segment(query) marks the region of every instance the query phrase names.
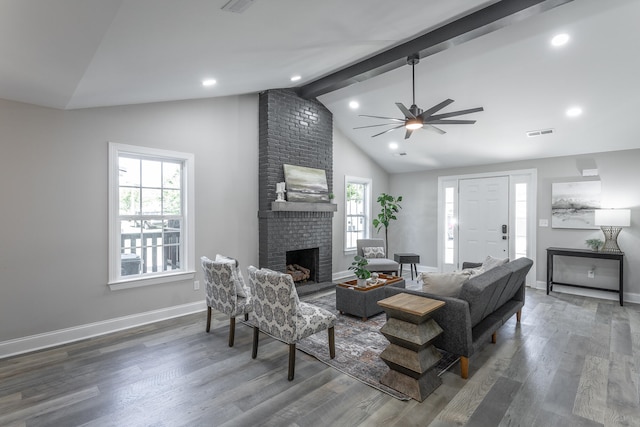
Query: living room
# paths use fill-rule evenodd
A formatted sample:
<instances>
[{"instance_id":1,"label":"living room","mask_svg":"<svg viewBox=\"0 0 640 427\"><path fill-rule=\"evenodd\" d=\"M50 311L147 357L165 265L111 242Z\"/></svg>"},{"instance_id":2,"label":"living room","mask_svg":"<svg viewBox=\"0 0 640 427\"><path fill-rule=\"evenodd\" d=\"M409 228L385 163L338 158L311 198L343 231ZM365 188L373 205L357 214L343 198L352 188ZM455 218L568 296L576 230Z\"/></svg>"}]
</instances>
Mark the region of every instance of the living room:
<instances>
[{"instance_id":1,"label":"living room","mask_svg":"<svg viewBox=\"0 0 640 427\"><path fill-rule=\"evenodd\" d=\"M205 312L204 289L194 290L194 280L204 281L195 259L220 253L236 257L243 268L259 264L259 93L215 97L71 109L62 109L23 100L0 99L0 137L3 141L0 162L3 232L0 261L0 357L6 357L172 317ZM585 239L603 236L599 230L576 230L539 226L539 220L551 220L552 183L600 180L603 207L631 208L631 226L623 229L617 241L625 254L625 298L631 308L640 303L639 205L640 197L635 184L640 181L640 147L610 151L606 140L598 141L603 149L576 154L397 173L388 171L349 137L335 121L333 128L332 190L337 207L332 223L332 275L337 282L347 276L354 252L344 252L344 176L370 178L374 196L384 193L403 196L403 208L390 234L389 253L414 252L421 255L419 271L437 270L440 261L437 242L439 178L501 174L505 172L536 169L535 251L528 256L535 260L533 288L544 289L546 273L546 247L586 248ZM108 287L109 205L108 142L192 153L195 160L193 277L169 283L115 290ZM608 287L617 281L617 272L604 268L595 271L598 278ZM585 276L592 265L590 261L577 261L567 264ZM597 177L583 177L585 163L597 170ZM631 322L631 333L637 350L638 323ZM238 325L240 345L249 338ZM598 298L616 299L616 295L596 294ZM629 98L635 98L634 88L629 88ZM219 343L226 345L221 333Z\"/></svg>"}]
</instances>

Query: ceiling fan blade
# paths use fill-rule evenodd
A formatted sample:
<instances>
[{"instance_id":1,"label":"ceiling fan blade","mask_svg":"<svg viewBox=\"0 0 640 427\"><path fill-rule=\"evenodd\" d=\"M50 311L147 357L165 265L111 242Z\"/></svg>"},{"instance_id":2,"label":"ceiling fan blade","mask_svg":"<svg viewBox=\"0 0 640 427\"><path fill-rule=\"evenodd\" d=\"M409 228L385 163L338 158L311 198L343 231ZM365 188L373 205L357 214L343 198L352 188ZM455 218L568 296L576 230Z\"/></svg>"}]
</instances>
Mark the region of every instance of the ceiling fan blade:
<instances>
[{"instance_id":1,"label":"ceiling fan blade","mask_svg":"<svg viewBox=\"0 0 640 427\"><path fill-rule=\"evenodd\" d=\"M406 129L406 131L404 139L409 139L412 134L413 130L411 129Z\"/></svg>"},{"instance_id":2,"label":"ceiling fan blade","mask_svg":"<svg viewBox=\"0 0 640 427\"><path fill-rule=\"evenodd\" d=\"M371 136L374 137L375 137L386 133L394 130L400 128L404 127L404 124L403 124L396 127L389 129L377 134Z\"/></svg>"},{"instance_id":3,"label":"ceiling fan blade","mask_svg":"<svg viewBox=\"0 0 640 427\"><path fill-rule=\"evenodd\" d=\"M430 119L425 123L430 124L472 124L476 123L476 120L430 120Z\"/></svg>"},{"instance_id":4,"label":"ceiling fan blade","mask_svg":"<svg viewBox=\"0 0 640 427\"><path fill-rule=\"evenodd\" d=\"M416 118L414 114L401 103L395 103L395 104L402 112L405 116L407 118Z\"/></svg>"},{"instance_id":5,"label":"ceiling fan blade","mask_svg":"<svg viewBox=\"0 0 640 427\"><path fill-rule=\"evenodd\" d=\"M424 118L428 118L429 117L434 113L449 105L455 101L451 99L446 99L446 100L424 111L420 116Z\"/></svg>"},{"instance_id":6,"label":"ceiling fan blade","mask_svg":"<svg viewBox=\"0 0 640 427\"><path fill-rule=\"evenodd\" d=\"M436 119L434 120L442 119L455 116L469 114L477 112L484 111L483 107L478 107L476 108L475 108L464 110L457 111L446 113L431 116L430 119Z\"/></svg>"},{"instance_id":7,"label":"ceiling fan blade","mask_svg":"<svg viewBox=\"0 0 640 427\"><path fill-rule=\"evenodd\" d=\"M440 134L444 134L447 133L443 130L435 126L433 126L429 124L425 124L424 127L424 128L428 130L432 130Z\"/></svg>"},{"instance_id":8,"label":"ceiling fan blade","mask_svg":"<svg viewBox=\"0 0 640 427\"><path fill-rule=\"evenodd\" d=\"M395 125L398 123L385 123L381 124L378 124L365 126L355 127L352 129L361 129L375 127L384 126Z\"/></svg>"},{"instance_id":9,"label":"ceiling fan blade","mask_svg":"<svg viewBox=\"0 0 640 427\"><path fill-rule=\"evenodd\" d=\"M399 122L403 122L406 120L404 119L395 118L379 116L367 115L358 115L361 117L375 118L382 119L391 120Z\"/></svg>"}]
</instances>

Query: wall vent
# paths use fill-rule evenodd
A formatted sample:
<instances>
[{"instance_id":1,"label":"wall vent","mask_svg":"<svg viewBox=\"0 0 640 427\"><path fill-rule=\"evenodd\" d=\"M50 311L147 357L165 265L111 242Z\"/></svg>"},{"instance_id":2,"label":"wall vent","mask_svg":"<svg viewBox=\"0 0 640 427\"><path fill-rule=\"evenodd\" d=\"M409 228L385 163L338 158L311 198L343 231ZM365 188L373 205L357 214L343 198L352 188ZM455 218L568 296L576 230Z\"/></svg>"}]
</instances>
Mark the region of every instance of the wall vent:
<instances>
[{"instance_id":1,"label":"wall vent","mask_svg":"<svg viewBox=\"0 0 640 427\"><path fill-rule=\"evenodd\" d=\"M526 132L527 137L536 137L545 135L549 135L554 133L554 129L544 129L540 130L535 130Z\"/></svg>"},{"instance_id":2,"label":"wall vent","mask_svg":"<svg viewBox=\"0 0 640 427\"><path fill-rule=\"evenodd\" d=\"M257 0L229 0L220 10L237 13L242 13L253 4Z\"/></svg>"}]
</instances>

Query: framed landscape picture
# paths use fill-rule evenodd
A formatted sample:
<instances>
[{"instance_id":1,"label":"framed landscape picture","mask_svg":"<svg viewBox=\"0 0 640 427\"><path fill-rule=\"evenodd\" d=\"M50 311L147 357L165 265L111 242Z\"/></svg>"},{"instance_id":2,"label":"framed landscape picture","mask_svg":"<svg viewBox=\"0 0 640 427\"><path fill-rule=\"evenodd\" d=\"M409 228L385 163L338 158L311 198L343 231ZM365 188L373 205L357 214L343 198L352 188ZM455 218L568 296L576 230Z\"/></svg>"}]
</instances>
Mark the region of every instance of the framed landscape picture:
<instances>
[{"instance_id":1,"label":"framed landscape picture","mask_svg":"<svg viewBox=\"0 0 640 427\"><path fill-rule=\"evenodd\" d=\"M284 173L286 185L287 200L291 202L311 202L315 203L320 202L329 202L328 187L325 170L299 166L284 164Z\"/></svg>"},{"instance_id":2,"label":"framed landscape picture","mask_svg":"<svg viewBox=\"0 0 640 427\"><path fill-rule=\"evenodd\" d=\"M552 228L559 228L590 229L597 229L600 227L595 226L595 210L601 207L601 181L585 181L580 182L552 183Z\"/></svg>"}]
</instances>

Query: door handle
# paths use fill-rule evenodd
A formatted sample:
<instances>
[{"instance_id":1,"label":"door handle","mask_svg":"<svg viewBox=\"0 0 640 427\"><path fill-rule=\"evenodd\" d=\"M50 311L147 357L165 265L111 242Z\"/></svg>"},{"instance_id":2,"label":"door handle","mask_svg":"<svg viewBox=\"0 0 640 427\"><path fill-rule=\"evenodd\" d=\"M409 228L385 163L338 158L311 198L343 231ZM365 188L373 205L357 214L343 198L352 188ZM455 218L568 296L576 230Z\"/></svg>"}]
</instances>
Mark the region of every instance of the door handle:
<instances>
[{"instance_id":1,"label":"door handle","mask_svg":"<svg viewBox=\"0 0 640 427\"><path fill-rule=\"evenodd\" d=\"M505 224L503 225L502 226L502 233L505 234L507 233L507 225Z\"/></svg>"}]
</instances>

